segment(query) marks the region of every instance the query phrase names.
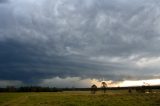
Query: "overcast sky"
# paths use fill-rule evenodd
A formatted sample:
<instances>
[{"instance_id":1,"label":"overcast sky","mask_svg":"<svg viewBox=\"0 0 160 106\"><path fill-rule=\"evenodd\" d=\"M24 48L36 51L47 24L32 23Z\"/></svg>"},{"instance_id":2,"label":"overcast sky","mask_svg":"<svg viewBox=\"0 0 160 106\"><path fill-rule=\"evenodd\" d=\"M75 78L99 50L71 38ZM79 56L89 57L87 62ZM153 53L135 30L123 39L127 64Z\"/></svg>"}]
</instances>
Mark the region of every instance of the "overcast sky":
<instances>
[{"instance_id":1,"label":"overcast sky","mask_svg":"<svg viewBox=\"0 0 160 106\"><path fill-rule=\"evenodd\" d=\"M92 82L93 84L93 79L98 81L103 79L107 81L145 80L152 79L160 79L160 0L0 0L0 82L0 86L13 85L37 85L46 86L51 85L61 87L69 87L73 86L78 87L87 87Z\"/></svg>"}]
</instances>

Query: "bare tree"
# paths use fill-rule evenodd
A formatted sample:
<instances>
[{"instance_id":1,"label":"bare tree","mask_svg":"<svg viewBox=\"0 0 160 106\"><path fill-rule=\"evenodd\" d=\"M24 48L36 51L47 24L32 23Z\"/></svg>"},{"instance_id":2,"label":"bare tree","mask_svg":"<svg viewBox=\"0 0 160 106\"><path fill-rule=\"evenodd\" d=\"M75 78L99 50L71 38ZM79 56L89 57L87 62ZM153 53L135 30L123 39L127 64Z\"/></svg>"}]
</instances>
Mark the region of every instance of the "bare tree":
<instances>
[{"instance_id":1,"label":"bare tree","mask_svg":"<svg viewBox=\"0 0 160 106\"><path fill-rule=\"evenodd\" d=\"M91 86L91 93L94 94L95 94L97 90L97 86L95 84Z\"/></svg>"},{"instance_id":2,"label":"bare tree","mask_svg":"<svg viewBox=\"0 0 160 106\"><path fill-rule=\"evenodd\" d=\"M129 93L132 93L132 89L130 87L128 90Z\"/></svg>"},{"instance_id":3,"label":"bare tree","mask_svg":"<svg viewBox=\"0 0 160 106\"><path fill-rule=\"evenodd\" d=\"M103 81L101 84L103 86L101 87L104 93L106 93L106 90L107 86L106 82Z\"/></svg>"}]
</instances>

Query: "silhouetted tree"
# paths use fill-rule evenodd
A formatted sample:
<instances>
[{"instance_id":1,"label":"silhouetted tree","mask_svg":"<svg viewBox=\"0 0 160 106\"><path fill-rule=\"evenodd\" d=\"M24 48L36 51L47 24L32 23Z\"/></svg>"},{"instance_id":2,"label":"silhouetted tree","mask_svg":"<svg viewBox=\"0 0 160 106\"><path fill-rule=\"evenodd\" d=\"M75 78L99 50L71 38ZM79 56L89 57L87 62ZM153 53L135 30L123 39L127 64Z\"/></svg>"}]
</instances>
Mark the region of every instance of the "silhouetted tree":
<instances>
[{"instance_id":1,"label":"silhouetted tree","mask_svg":"<svg viewBox=\"0 0 160 106\"><path fill-rule=\"evenodd\" d=\"M130 87L128 90L129 93L132 93L132 89Z\"/></svg>"},{"instance_id":2,"label":"silhouetted tree","mask_svg":"<svg viewBox=\"0 0 160 106\"><path fill-rule=\"evenodd\" d=\"M94 94L95 94L97 90L97 86L95 84L91 86L91 93Z\"/></svg>"},{"instance_id":3,"label":"silhouetted tree","mask_svg":"<svg viewBox=\"0 0 160 106\"><path fill-rule=\"evenodd\" d=\"M145 93L146 91L146 86L144 84L141 88L141 93Z\"/></svg>"},{"instance_id":4,"label":"silhouetted tree","mask_svg":"<svg viewBox=\"0 0 160 106\"><path fill-rule=\"evenodd\" d=\"M146 88L143 84L143 86L136 88L136 91L139 93L145 93Z\"/></svg>"},{"instance_id":5,"label":"silhouetted tree","mask_svg":"<svg viewBox=\"0 0 160 106\"><path fill-rule=\"evenodd\" d=\"M148 91L151 93L152 93L152 89L149 85L149 87Z\"/></svg>"},{"instance_id":6,"label":"silhouetted tree","mask_svg":"<svg viewBox=\"0 0 160 106\"><path fill-rule=\"evenodd\" d=\"M7 92L15 92L16 90L17 89L13 86L7 86L6 88Z\"/></svg>"},{"instance_id":7,"label":"silhouetted tree","mask_svg":"<svg viewBox=\"0 0 160 106\"><path fill-rule=\"evenodd\" d=\"M104 93L106 93L106 90L107 86L106 82L103 81L101 84L103 86L101 87Z\"/></svg>"}]
</instances>

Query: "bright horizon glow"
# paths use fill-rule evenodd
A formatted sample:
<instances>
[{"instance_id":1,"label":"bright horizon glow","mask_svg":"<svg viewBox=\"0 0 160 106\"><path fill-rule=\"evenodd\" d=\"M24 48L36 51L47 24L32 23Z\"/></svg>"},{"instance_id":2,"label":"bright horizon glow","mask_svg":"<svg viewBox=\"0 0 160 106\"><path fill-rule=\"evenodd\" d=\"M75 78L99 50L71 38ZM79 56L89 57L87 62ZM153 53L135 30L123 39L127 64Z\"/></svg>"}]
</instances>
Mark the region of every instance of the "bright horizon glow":
<instances>
[{"instance_id":1,"label":"bright horizon glow","mask_svg":"<svg viewBox=\"0 0 160 106\"><path fill-rule=\"evenodd\" d=\"M159 85L160 85L160 79L152 79L148 80L133 80L119 81L116 82L112 81L103 81L105 82L107 83L108 87L123 87L138 86L144 86L142 85L146 86ZM92 84L95 84L99 87L101 87L101 83L102 81L100 81L93 79L92 82Z\"/></svg>"},{"instance_id":2,"label":"bright horizon glow","mask_svg":"<svg viewBox=\"0 0 160 106\"><path fill-rule=\"evenodd\" d=\"M127 82L127 80L120 83L119 84L120 87L133 86L140 86L145 85L143 86L156 85L160 85L160 79L152 79L150 80L144 80L134 81L130 81L128 80Z\"/></svg>"}]
</instances>

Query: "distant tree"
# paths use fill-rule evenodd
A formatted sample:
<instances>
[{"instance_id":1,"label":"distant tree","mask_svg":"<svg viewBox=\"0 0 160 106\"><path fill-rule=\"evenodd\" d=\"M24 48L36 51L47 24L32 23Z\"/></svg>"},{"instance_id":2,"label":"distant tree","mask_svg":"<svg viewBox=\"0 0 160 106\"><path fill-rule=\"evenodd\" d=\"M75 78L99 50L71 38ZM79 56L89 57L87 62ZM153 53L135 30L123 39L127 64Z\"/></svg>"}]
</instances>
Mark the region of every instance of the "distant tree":
<instances>
[{"instance_id":1,"label":"distant tree","mask_svg":"<svg viewBox=\"0 0 160 106\"><path fill-rule=\"evenodd\" d=\"M130 87L128 90L129 93L132 93L132 89Z\"/></svg>"},{"instance_id":2,"label":"distant tree","mask_svg":"<svg viewBox=\"0 0 160 106\"><path fill-rule=\"evenodd\" d=\"M150 93L152 93L152 88L149 83L145 83L146 87L147 86L149 94Z\"/></svg>"},{"instance_id":3,"label":"distant tree","mask_svg":"<svg viewBox=\"0 0 160 106\"><path fill-rule=\"evenodd\" d=\"M9 92L15 92L16 90L17 89L13 86L8 86L6 88L8 93Z\"/></svg>"},{"instance_id":4,"label":"distant tree","mask_svg":"<svg viewBox=\"0 0 160 106\"><path fill-rule=\"evenodd\" d=\"M141 86L137 88L136 89L137 92L140 93L145 93L146 86L145 88L144 84L143 86Z\"/></svg>"},{"instance_id":5,"label":"distant tree","mask_svg":"<svg viewBox=\"0 0 160 106\"><path fill-rule=\"evenodd\" d=\"M141 88L141 93L145 93L146 91L146 86L144 84Z\"/></svg>"},{"instance_id":6,"label":"distant tree","mask_svg":"<svg viewBox=\"0 0 160 106\"><path fill-rule=\"evenodd\" d=\"M91 86L91 93L94 94L95 94L97 90L97 86L95 84Z\"/></svg>"},{"instance_id":7,"label":"distant tree","mask_svg":"<svg viewBox=\"0 0 160 106\"><path fill-rule=\"evenodd\" d=\"M152 93L152 87L149 86L149 90L148 88L149 93Z\"/></svg>"},{"instance_id":8,"label":"distant tree","mask_svg":"<svg viewBox=\"0 0 160 106\"><path fill-rule=\"evenodd\" d=\"M106 93L106 90L107 86L106 82L103 81L101 84L102 86L101 87L104 93Z\"/></svg>"}]
</instances>

